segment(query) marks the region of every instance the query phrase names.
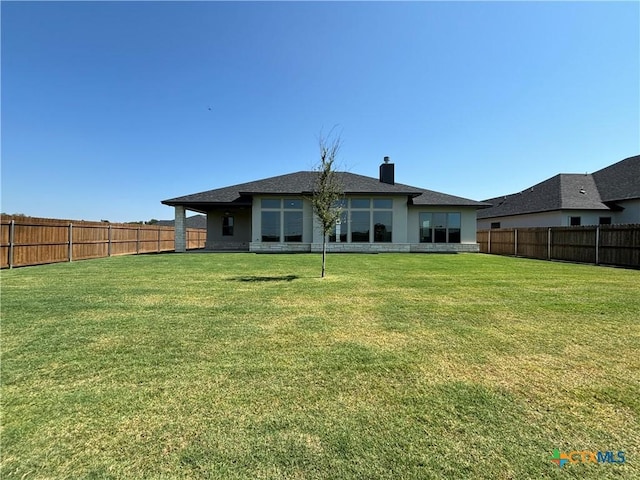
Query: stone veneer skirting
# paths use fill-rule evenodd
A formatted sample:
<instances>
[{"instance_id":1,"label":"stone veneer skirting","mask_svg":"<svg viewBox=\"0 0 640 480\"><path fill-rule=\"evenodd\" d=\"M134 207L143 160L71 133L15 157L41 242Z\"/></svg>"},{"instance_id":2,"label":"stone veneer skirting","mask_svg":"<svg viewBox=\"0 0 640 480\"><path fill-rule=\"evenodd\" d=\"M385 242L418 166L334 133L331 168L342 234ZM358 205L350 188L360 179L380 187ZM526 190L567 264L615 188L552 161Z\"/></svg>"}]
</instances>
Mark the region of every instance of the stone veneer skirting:
<instances>
[{"instance_id":1,"label":"stone veneer skirting","mask_svg":"<svg viewBox=\"0 0 640 480\"><path fill-rule=\"evenodd\" d=\"M479 252L479 247L478 243L468 244L423 243L413 244L373 243L327 243L327 252L338 253L460 253L464 252L471 253L475 253ZM289 243L253 242L249 244L249 251L256 253L320 253L322 250L322 243Z\"/></svg>"},{"instance_id":2,"label":"stone veneer skirting","mask_svg":"<svg viewBox=\"0 0 640 480\"><path fill-rule=\"evenodd\" d=\"M249 242L206 242L205 246L205 250L224 251L250 251Z\"/></svg>"}]
</instances>

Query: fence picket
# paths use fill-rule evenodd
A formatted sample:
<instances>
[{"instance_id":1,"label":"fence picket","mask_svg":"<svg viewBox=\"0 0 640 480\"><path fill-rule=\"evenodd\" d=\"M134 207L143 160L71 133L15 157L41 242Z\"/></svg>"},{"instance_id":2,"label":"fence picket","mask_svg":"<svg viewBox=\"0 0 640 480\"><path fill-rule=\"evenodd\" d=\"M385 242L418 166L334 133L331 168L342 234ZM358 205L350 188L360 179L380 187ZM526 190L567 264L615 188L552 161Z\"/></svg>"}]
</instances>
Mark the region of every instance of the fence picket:
<instances>
[{"instance_id":1,"label":"fence picket","mask_svg":"<svg viewBox=\"0 0 640 480\"><path fill-rule=\"evenodd\" d=\"M12 219L10 225L9 242L10 242L8 262L9 266L9 268L13 268L14 262L14 255L15 233L15 220Z\"/></svg>"},{"instance_id":2,"label":"fence picket","mask_svg":"<svg viewBox=\"0 0 640 480\"><path fill-rule=\"evenodd\" d=\"M72 263L73 257L73 227L72 223L69 223L68 230L68 261Z\"/></svg>"}]
</instances>

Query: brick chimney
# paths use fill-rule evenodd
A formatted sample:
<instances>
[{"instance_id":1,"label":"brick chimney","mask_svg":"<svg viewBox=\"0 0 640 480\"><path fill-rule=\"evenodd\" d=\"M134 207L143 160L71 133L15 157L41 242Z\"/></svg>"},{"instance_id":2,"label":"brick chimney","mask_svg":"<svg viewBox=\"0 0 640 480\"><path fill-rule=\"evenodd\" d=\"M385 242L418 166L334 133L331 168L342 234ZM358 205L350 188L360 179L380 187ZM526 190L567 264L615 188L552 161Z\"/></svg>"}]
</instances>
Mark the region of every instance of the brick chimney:
<instances>
[{"instance_id":1,"label":"brick chimney","mask_svg":"<svg viewBox=\"0 0 640 480\"><path fill-rule=\"evenodd\" d=\"M387 155L384 158L384 163L380 165L380 174L379 178L380 182L386 183L387 184L394 185L395 181L394 180L394 164L390 163L390 159Z\"/></svg>"}]
</instances>

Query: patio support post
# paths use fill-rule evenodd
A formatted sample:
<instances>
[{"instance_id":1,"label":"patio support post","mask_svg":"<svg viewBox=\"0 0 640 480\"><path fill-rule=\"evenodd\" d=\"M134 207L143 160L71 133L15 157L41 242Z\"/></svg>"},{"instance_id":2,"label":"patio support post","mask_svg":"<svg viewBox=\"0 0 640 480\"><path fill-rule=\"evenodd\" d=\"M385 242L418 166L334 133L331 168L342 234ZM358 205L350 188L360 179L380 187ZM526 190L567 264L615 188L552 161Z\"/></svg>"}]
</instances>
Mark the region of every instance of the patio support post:
<instances>
[{"instance_id":1,"label":"patio support post","mask_svg":"<svg viewBox=\"0 0 640 480\"><path fill-rule=\"evenodd\" d=\"M176 252L186 252L186 212L184 206L175 206L175 240L174 240Z\"/></svg>"}]
</instances>

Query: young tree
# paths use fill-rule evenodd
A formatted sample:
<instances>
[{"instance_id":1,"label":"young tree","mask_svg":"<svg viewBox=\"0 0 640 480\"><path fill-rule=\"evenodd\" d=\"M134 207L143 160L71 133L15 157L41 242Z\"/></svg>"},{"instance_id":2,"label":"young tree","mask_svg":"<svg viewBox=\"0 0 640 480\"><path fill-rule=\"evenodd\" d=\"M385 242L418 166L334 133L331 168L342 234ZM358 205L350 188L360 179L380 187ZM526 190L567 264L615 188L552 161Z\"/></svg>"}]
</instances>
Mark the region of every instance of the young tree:
<instances>
[{"instance_id":1,"label":"young tree","mask_svg":"<svg viewBox=\"0 0 640 480\"><path fill-rule=\"evenodd\" d=\"M324 279L326 270L326 245L328 236L341 215L341 209L339 205L339 201L343 195L343 191L339 176L335 169L335 163L337 155L339 151L341 142L340 137L329 139L321 136L319 139L320 155L320 162L316 168L317 176L312 198L312 203L315 214L319 220L323 236L322 259L322 266L321 277Z\"/></svg>"}]
</instances>

